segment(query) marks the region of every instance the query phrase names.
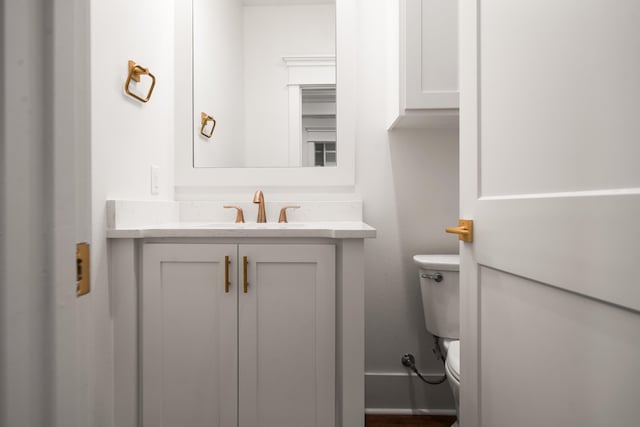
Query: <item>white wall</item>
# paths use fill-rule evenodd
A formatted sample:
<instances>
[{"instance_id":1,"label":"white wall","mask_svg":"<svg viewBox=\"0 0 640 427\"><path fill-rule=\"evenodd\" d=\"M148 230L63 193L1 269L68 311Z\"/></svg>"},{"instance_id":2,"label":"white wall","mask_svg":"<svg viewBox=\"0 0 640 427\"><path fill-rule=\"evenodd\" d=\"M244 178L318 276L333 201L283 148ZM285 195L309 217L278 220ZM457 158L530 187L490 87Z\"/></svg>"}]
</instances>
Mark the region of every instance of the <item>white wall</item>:
<instances>
[{"instance_id":1,"label":"white wall","mask_svg":"<svg viewBox=\"0 0 640 427\"><path fill-rule=\"evenodd\" d=\"M287 166L289 161L289 111L288 72L282 57L290 55L335 55L335 5L279 6L265 6L245 7L245 78L244 82L245 98L245 134L246 138L245 151L245 164L254 167L274 167Z\"/></svg>"},{"instance_id":2,"label":"white wall","mask_svg":"<svg viewBox=\"0 0 640 427\"><path fill-rule=\"evenodd\" d=\"M113 425L113 340L107 252L105 205L107 199L166 200L173 199L174 136L174 0L145 0L133 2L117 1L91 1L91 67L92 209L92 291L86 298L90 306L87 312L90 345L87 351L92 364L89 368L95 375L95 380L86 386L95 410L95 423L85 425L108 426ZM157 82L151 100L143 104L125 95L123 89L127 74L127 62L131 58L157 76ZM160 166L160 193L156 197L150 194L150 165Z\"/></svg>"},{"instance_id":3,"label":"white wall","mask_svg":"<svg viewBox=\"0 0 640 427\"><path fill-rule=\"evenodd\" d=\"M425 330L421 304L417 269L412 260L413 254L444 253L458 253L458 242L455 236L444 234L444 227L458 223L458 133L455 129L425 130L396 130L388 133L385 129L387 68L385 53L386 37L385 0L362 0L359 7L357 144L356 149L356 175L357 191L364 199L364 220L378 230L377 238L365 241L366 317L366 408L396 411L404 409L453 409L453 403L447 386L431 387L418 382L411 386L400 363L401 355L409 351L416 356L418 367L425 373L442 373L442 365L433 358L431 352L432 339Z\"/></svg>"},{"instance_id":4,"label":"white wall","mask_svg":"<svg viewBox=\"0 0 640 427\"><path fill-rule=\"evenodd\" d=\"M193 62L194 106L192 119L194 134L194 155L195 165L199 167L231 167L243 165L244 149L244 118L243 75L244 62L243 51L243 4L237 0L194 0L193 5L193 53ZM213 136L209 139L200 136L200 112L205 112L215 118L217 123Z\"/></svg>"}]
</instances>

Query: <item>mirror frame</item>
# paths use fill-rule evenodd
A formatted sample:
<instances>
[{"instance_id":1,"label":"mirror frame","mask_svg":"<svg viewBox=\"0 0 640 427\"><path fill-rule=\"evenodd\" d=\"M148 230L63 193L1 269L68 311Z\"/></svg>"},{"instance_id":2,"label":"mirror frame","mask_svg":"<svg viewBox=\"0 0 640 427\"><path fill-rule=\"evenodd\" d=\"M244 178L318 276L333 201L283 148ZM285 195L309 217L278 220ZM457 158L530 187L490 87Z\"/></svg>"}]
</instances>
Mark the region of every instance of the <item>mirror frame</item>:
<instances>
[{"instance_id":1,"label":"mirror frame","mask_svg":"<svg viewBox=\"0 0 640 427\"><path fill-rule=\"evenodd\" d=\"M175 97L175 194L199 192L207 188L215 189L235 187L346 187L355 185L356 84L356 49L357 27L356 0L336 0L336 47L337 121L338 165L334 167L228 168L193 168L193 115L192 22L193 2L176 2L176 11L175 33L176 41L175 62L176 66Z\"/></svg>"}]
</instances>

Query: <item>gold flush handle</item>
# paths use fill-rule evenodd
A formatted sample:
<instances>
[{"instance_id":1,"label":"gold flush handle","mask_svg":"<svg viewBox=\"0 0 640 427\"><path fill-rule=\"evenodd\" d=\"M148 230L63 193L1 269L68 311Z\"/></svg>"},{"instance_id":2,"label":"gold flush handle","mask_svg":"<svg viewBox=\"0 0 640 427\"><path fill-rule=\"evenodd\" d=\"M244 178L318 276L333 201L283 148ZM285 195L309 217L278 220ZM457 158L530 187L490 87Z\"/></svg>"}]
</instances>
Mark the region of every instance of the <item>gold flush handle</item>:
<instances>
[{"instance_id":1,"label":"gold flush handle","mask_svg":"<svg viewBox=\"0 0 640 427\"><path fill-rule=\"evenodd\" d=\"M90 291L90 248L88 243L78 243L76 249L76 293L77 297L88 294Z\"/></svg>"},{"instance_id":2,"label":"gold flush handle","mask_svg":"<svg viewBox=\"0 0 640 427\"><path fill-rule=\"evenodd\" d=\"M445 228L446 233L450 233L459 234L459 241L469 242L473 242L473 220L460 219L459 222L458 227L451 227Z\"/></svg>"}]
</instances>

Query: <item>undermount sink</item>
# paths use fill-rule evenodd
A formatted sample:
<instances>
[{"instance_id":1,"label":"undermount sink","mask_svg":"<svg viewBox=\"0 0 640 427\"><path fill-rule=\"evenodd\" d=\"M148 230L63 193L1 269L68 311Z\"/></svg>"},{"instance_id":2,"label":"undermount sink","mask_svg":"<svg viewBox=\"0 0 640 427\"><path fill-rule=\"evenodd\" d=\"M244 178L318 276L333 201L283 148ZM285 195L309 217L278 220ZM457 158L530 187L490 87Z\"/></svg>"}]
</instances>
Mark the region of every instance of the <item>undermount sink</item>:
<instances>
[{"instance_id":1,"label":"undermount sink","mask_svg":"<svg viewBox=\"0 0 640 427\"><path fill-rule=\"evenodd\" d=\"M233 223L207 223L203 224L196 224L192 225L192 227L197 228L203 228L220 229L218 228L229 229L242 228L246 224L238 223L239 224Z\"/></svg>"}]
</instances>

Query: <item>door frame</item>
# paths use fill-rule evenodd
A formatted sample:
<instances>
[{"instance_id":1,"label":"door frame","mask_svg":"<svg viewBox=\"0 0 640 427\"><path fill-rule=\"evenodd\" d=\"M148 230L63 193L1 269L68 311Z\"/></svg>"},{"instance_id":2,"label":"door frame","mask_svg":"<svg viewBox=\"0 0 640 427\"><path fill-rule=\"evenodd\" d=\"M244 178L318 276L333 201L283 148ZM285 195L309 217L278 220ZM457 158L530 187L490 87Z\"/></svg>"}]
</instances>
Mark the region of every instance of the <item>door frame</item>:
<instances>
[{"instance_id":1,"label":"door frame","mask_svg":"<svg viewBox=\"0 0 640 427\"><path fill-rule=\"evenodd\" d=\"M480 196L478 177L479 115L479 73L478 2L474 0L460 0L459 11L460 118L460 218L474 219L475 202ZM461 426L478 426L480 421L480 414L479 341L478 309L479 293L478 267L476 263L473 244L460 243L460 329L461 351L461 371L465 379L461 382L459 416Z\"/></svg>"}]
</instances>

